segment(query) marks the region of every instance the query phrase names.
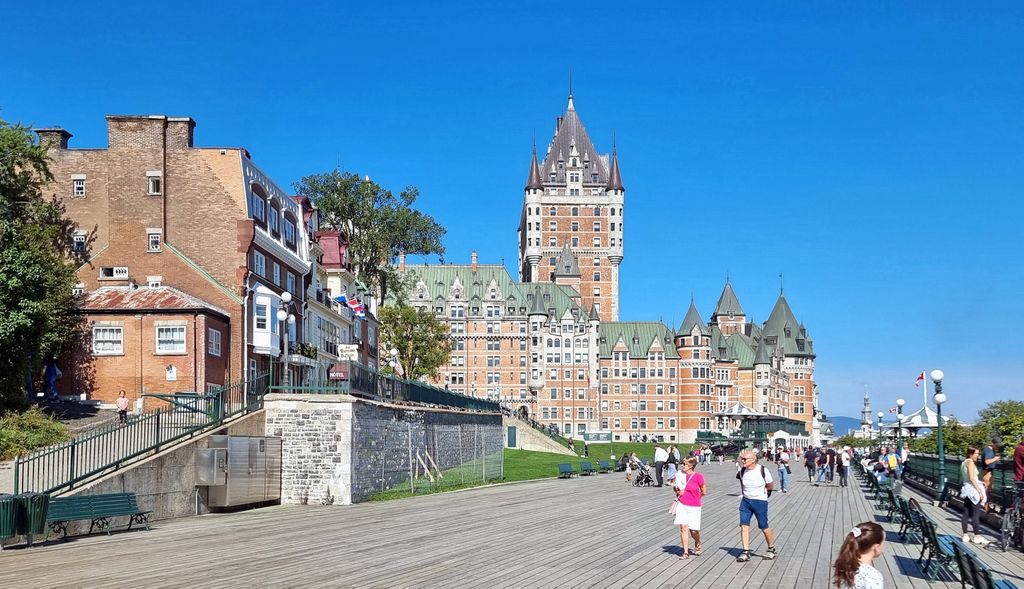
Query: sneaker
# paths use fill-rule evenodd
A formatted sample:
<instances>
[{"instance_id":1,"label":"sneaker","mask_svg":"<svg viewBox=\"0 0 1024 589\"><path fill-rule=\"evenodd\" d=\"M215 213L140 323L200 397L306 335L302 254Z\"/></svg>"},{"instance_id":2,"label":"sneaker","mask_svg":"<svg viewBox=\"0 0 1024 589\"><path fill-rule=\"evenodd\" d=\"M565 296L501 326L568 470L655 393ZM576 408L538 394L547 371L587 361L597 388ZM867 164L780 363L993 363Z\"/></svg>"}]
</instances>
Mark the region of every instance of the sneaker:
<instances>
[{"instance_id":1,"label":"sneaker","mask_svg":"<svg viewBox=\"0 0 1024 589\"><path fill-rule=\"evenodd\" d=\"M751 550L743 550L736 560L738 562L747 562L751 560Z\"/></svg>"},{"instance_id":2,"label":"sneaker","mask_svg":"<svg viewBox=\"0 0 1024 589\"><path fill-rule=\"evenodd\" d=\"M980 546L986 546L992 542L983 537L979 535L975 535L972 542Z\"/></svg>"},{"instance_id":3,"label":"sneaker","mask_svg":"<svg viewBox=\"0 0 1024 589\"><path fill-rule=\"evenodd\" d=\"M772 560L776 558L778 554L778 551L776 547L770 546L767 550L763 557L764 560Z\"/></svg>"},{"instance_id":4,"label":"sneaker","mask_svg":"<svg viewBox=\"0 0 1024 589\"><path fill-rule=\"evenodd\" d=\"M962 542L965 543L969 543L971 540L971 538L969 534L964 534L962 537Z\"/></svg>"}]
</instances>

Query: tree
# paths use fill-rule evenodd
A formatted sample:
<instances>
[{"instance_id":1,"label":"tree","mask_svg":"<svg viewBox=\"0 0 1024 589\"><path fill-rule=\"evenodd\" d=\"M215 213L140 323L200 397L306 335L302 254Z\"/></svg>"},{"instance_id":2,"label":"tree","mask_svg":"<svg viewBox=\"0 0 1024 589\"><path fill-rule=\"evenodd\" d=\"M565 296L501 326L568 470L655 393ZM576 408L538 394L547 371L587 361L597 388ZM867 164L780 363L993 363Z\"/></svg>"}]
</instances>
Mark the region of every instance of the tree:
<instances>
[{"instance_id":1,"label":"tree","mask_svg":"<svg viewBox=\"0 0 1024 589\"><path fill-rule=\"evenodd\" d=\"M368 178L362 179L356 174L336 169L326 173L306 176L294 185L297 192L309 198L319 210L321 227L342 231L348 240L348 253L356 275L378 291L383 302L388 291L398 288L398 274L394 266L399 254L425 255L436 254L443 257L445 250L441 242L446 230L430 216L411 207L420 194L416 187L409 186L396 196Z\"/></svg>"},{"instance_id":2,"label":"tree","mask_svg":"<svg viewBox=\"0 0 1024 589\"><path fill-rule=\"evenodd\" d=\"M75 271L77 259L72 251L74 228L64 215L60 201L43 199L41 186L51 180L46 147L38 144L28 128L0 120L0 408L18 406L24 397L26 385L39 373L44 361L58 357L79 333L81 322L76 315L72 289L76 283Z\"/></svg>"},{"instance_id":3,"label":"tree","mask_svg":"<svg viewBox=\"0 0 1024 589\"><path fill-rule=\"evenodd\" d=\"M998 435L1013 446L1020 436L1024 434L1024 401L1008 400L992 402L979 412L974 428L977 432L975 439L976 443L982 445L988 444L993 436Z\"/></svg>"},{"instance_id":4,"label":"tree","mask_svg":"<svg viewBox=\"0 0 1024 589\"><path fill-rule=\"evenodd\" d=\"M846 435L834 440L831 445L833 446L840 447L848 446L852 448L867 447L874 445L877 441L873 441L868 438L858 438L851 435Z\"/></svg>"},{"instance_id":5,"label":"tree","mask_svg":"<svg viewBox=\"0 0 1024 589\"><path fill-rule=\"evenodd\" d=\"M430 312L400 303L394 306L380 308L379 318L381 326L380 342L386 351L382 353L382 357L390 356L390 350L394 349L398 351L399 372L404 378L412 380L427 376L437 378L437 369L449 361L451 349L451 339L447 326Z\"/></svg>"},{"instance_id":6,"label":"tree","mask_svg":"<svg viewBox=\"0 0 1024 589\"><path fill-rule=\"evenodd\" d=\"M943 429L943 442L946 455L965 455L968 447L978 444L976 440L978 431L976 428L959 423L955 418L944 422ZM937 453L937 430L933 429L928 435L912 440L909 445L913 452L935 454Z\"/></svg>"}]
</instances>

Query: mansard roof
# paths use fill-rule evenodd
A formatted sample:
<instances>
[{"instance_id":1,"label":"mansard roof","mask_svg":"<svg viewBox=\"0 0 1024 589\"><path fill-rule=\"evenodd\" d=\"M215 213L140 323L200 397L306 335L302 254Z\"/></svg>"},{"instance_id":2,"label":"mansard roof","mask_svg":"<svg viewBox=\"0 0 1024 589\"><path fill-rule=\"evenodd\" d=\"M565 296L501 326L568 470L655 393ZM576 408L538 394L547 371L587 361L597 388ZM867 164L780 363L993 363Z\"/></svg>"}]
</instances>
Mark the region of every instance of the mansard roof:
<instances>
[{"instance_id":1,"label":"mansard roof","mask_svg":"<svg viewBox=\"0 0 1024 589\"><path fill-rule=\"evenodd\" d=\"M672 330L660 322L605 322L600 324L598 333L599 337L599 355L603 358L611 358L613 350L621 338L627 347L631 358L646 358L649 350L656 338L664 350L666 359L678 359L679 355L674 345Z\"/></svg>"},{"instance_id":2,"label":"mansard roof","mask_svg":"<svg viewBox=\"0 0 1024 589\"><path fill-rule=\"evenodd\" d=\"M580 277L581 275L577 257L566 242L561 252L557 261L553 274L556 277Z\"/></svg>"},{"instance_id":3,"label":"mansard roof","mask_svg":"<svg viewBox=\"0 0 1024 589\"><path fill-rule=\"evenodd\" d=\"M745 314L729 281L727 280L719 299L714 312L714 317L723 316L739 316Z\"/></svg>"},{"instance_id":4,"label":"mansard roof","mask_svg":"<svg viewBox=\"0 0 1024 589\"><path fill-rule=\"evenodd\" d=\"M609 182L608 156L598 154L585 129L574 107L571 94L565 115L559 118L556 130L540 168L542 179L549 179L552 172L556 174L555 184L564 184L566 180L566 170L571 152L576 151L584 169L583 179L585 184L598 184L605 187ZM598 174L595 182L590 176L594 173ZM558 161L562 161L563 165L559 168Z\"/></svg>"}]
</instances>

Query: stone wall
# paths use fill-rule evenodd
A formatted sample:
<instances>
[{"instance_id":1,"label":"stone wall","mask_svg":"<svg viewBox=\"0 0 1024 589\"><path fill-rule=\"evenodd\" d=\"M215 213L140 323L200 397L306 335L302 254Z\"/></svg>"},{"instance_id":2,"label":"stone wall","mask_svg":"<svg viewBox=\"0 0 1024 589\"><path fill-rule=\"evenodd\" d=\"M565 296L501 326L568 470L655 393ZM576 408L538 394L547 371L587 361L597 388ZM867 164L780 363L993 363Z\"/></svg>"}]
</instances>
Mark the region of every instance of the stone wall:
<instances>
[{"instance_id":1,"label":"stone wall","mask_svg":"<svg viewBox=\"0 0 1024 589\"><path fill-rule=\"evenodd\" d=\"M276 395L266 397L267 435L282 438L282 504L328 503L347 504L367 500L374 493L398 487L426 484L423 463L433 472L450 470L465 465L445 482L452 485L479 480L495 480L501 478L503 433L500 415L427 408L412 408L375 402L346 395Z\"/></svg>"}]
</instances>

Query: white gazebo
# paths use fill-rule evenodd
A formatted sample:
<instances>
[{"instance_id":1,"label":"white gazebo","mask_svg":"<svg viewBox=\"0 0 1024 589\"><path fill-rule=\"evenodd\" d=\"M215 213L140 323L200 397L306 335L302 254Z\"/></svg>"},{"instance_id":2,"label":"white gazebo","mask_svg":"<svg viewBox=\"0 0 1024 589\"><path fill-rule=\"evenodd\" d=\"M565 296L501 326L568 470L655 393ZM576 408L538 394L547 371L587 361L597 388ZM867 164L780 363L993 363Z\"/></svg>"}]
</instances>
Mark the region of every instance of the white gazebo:
<instances>
[{"instance_id":1,"label":"white gazebo","mask_svg":"<svg viewBox=\"0 0 1024 589\"><path fill-rule=\"evenodd\" d=\"M926 406L921 409L913 413L903 416L902 421L886 423L882 425L883 432L888 431L890 435L895 436L898 428L902 426L901 436L908 437L916 437L921 429L935 429L938 425L938 414ZM951 418L948 416L942 416L943 425L947 424Z\"/></svg>"}]
</instances>

